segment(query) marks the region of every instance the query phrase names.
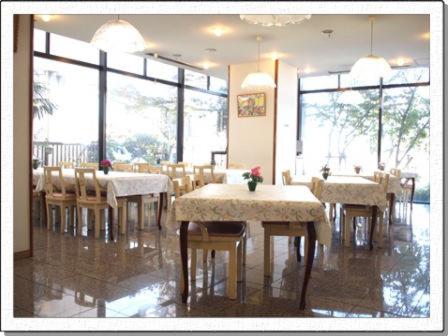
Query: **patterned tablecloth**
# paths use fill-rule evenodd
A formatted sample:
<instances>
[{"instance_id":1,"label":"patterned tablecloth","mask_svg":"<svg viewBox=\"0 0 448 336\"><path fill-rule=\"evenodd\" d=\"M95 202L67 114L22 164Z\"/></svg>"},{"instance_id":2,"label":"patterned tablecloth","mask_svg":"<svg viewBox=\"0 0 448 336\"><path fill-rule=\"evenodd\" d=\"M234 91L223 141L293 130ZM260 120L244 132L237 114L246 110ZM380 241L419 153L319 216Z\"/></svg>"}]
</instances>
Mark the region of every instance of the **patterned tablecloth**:
<instances>
[{"instance_id":1,"label":"patterned tablecloth","mask_svg":"<svg viewBox=\"0 0 448 336\"><path fill-rule=\"evenodd\" d=\"M381 209L385 209L388 205L386 197L386 193L384 193L381 185L363 177L345 176L336 176L332 175L324 182L321 197L322 202L332 203L351 204L378 206ZM292 181L292 185L304 185L310 187L311 183L311 176L295 176Z\"/></svg>"},{"instance_id":2,"label":"patterned tablecloth","mask_svg":"<svg viewBox=\"0 0 448 336\"><path fill-rule=\"evenodd\" d=\"M214 169L214 181L212 179L211 173L209 169L204 170L204 182L208 184L213 182L215 183L236 184L241 184L246 183L241 175L248 170L236 169L227 169L218 167ZM188 165L185 169L185 173L188 175L193 175L193 167ZM176 173L176 177L182 177L182 171L179 169Z\"/></svg>"},{"instance_id":3,"label":"patterned tablecloth","mask_svg":"<svg viewBox=\"0 0 448 336\"><path fill-rule=\"evenodd\" d=\"M388 193L392 193L396 195L397 196L401 194L402 189L400 183L400 178L394 175L390 174L389 175ZM356 174L355 172L351 171L338 171L330 173L333 176L347 176L362 177L373 181L374 177L374 173L372 172L365 172L361 171L360 174Z\"/></svg>"},{"instance_id":4,"label":"patterned tablecloth","mask_svg":"<svg viewBox=\"0 0 448 336\"><path fill-rule=\"evenodd\" d=\"M174 200L175 221L241 221L250 220L261 221L314 222L318 241L322 244L331 245L331 227L322 204L306 187L288 186L258 185L256 192L250 192L246 185L234 184L209 184Z\"/></svg>"},{"instance_id":5,"label":"patterned tablecloth","mask_svg":"<svg viewBox=\"0 0 448 336\"><path fill-rule=\"evenodd\" d=\"M117 197L137 195L156 194L164 192L172 191L172 186L168 176L161 174L133 173L134 172L117 172L111 171L106 175L101 171L96 171L97 180L102 188L107 191L107 201L109 205L115 208L117 207ZM43 169L33 170L33 182L36 187L36 191L45 191ZM63 169L63 175L67 190L74 191L75 182L74 169ZM58 187L59 179L55 179L55 186ZM90 187L93 188L93 182L90 178Z\"/></svg>"}]
</instances>

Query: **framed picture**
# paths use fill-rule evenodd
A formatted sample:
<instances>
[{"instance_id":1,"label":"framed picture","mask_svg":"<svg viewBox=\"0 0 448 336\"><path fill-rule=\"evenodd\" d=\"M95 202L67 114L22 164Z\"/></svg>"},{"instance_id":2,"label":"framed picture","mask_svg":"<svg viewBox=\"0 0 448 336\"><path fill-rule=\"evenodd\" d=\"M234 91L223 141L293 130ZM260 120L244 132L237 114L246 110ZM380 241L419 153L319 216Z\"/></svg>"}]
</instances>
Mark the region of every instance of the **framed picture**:
<instances>
[{"instance_id":1,"label":"framed picture","mask_svg":"<svg viewBox=\"0 0 448 336\"><path fill-rule=\"evenodd\" d=\"M237 95L238 113L238 117L247 117L266 116L266 106L265 93L255 93L251 94Z\"/></svg>"}]
</instances>

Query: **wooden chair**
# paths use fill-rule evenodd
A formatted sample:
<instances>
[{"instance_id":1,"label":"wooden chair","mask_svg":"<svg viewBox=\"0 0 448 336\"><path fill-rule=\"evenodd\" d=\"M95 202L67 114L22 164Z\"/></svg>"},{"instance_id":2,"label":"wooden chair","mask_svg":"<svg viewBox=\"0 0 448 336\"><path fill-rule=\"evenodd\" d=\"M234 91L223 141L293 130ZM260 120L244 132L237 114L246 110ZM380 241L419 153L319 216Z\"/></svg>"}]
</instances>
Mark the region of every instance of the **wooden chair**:
<instances>
[{"instance_id":1,"label":"wooden chair","mask_svg":"<svg viewBox=\"0 0 448 336\"><path fill-rule=\"evenodd\" d=\"M343 239L345 247L350 247L351 228L353 225L353 231L357 230L356 229L356 217L363 217L367 219L368 227L369 229L371 224L372 210L372 206L364 205L359 205L345 204L341 206L340 219L343 224L341 227L342 228L341 237ZM385 198L387 193L389 180L389 175L379 171L374 171L374 181L381 184L382 188ZM379 245L382 246L383 234L384 213L378 208L378 213L379 221L377 231L379 238Z\"/></svg>"},{"instance_id":2,"label":"wooden chair","mask_svg":"<svg viewBox=\"0 0 448 336\"><path fill-rule=\"evenodd\" d=\"M160 164L160 173L162 174L169 175L170 171L169 170L169 165L172 164L171 162L167 161L161 161Z\"/></svg>"},{"instance_id":3,"label":"wooden chair","mask_svg":"<svg viewBox=\"0 0 448 336\"><path fill-rule=\"evenodd\" d=\"M74 167L74 163L72 162L64 161L60 161L59 163L59 167L66 169L73 169Z\"/></svg>"},{"instance_id":4,"label":"wooden chair","mask_svg":"<svg viewBox=\"0 0 448 336\"><path fill-rule=\"evenodd\" d=\"M81 162L80 165L81 168L94 168L94 169L98 170L98 163L86 162Z\"/></svg>"},{"instance_id":5,"label":"wooden chair","mask_svg":"<svg viewBox=\"0 0 448 336\"><path fill-rule=\"evenodd\" d=\"M114 163L112 167L112 168L114 171L123 172L133 172L133 165L128 163Z\"/></svg>"},{"instance_id":6,"label":"wooden chair","mask_svg":"<svg viewBox=\"0 0 448 336\"><path fill-rule=\"evenodd\" d=\"M189 175L186 174L185 164L181 163L177 163L179 164L169 164L168 166L169 172L169 176L173 182L177 180L178 182L179 188L182 189L186 187L185 184L186 179L184 177L189 176L189 180L192 188L194 189L195 183L195 179L194 175L189 174Z\"/></svg>"},{"instance_id":7,"label":"wooden chair","mask_svg":"<svg viewBox=\"0 0 448 336\"><path fill-rule=\"evenodd\" d=\"M101 225L104 217L104 210L108 209L109 207L106 196L102 195L102 190L96 177L96 170L92 168L75 168L76 192L76 196L78 207L78 218L80 219L78 225L78 233L81 234L82 226L82 208L86 208L94 211L95 225L94 227L95 231L95 238L99 238ZM119 226L123 235L126 232L127 202L126 198L118 198ZM88 180L90 185L93 185L94 193L89 193L88 188ZM113 223L109 220L109 229L111 233L113 228Z\"/></svg>"},{"instance_id":8,"label":"wooden chair","mask_svg":"<svg viewBox=\"0 0 448 336\"><path fill-rule=\"evenodd\" d=\"M283 185L291 185L292 183L292 179L291 175L290 170L286 170L282 172L282 179Z\"/></svg>"},{"instance_id":9,"label":"wooden chair","mask_svg":"<svg viewBox=\"0 0 448 336\"><path fill-rule=\"evenodd\" d=\"M307 232L305 223L297 222L261 222L264 229L264 275L269 277L271 272L270 263L271 237L274 236L298 237L297 252L297 260L301 261L300 248L300 238L305 236L305 260L307 260L308 246L308 242L306 238ZM313 176L311 184L311 192L319 199L321 195L323 180Z\"/></svg>"},{"instance_id":10,"label":"wooden chair","mask_svg":"<svg viewBox=\"0 0 448 336\"><path fill-rule=\"evenodd\" d=\"M134 163L134 169L136 172L143 173L159 174L160 172L160 168L158 167L156 167L148 163Z\"/></svg>"},{"instance_id":11,"label":"wooden chair","mask_svg":"<svg viewBox=\"0 0 448 336\"><path fill-rule=\"evenodd\" d=\"M68 193L66 190L66 185L63 176L61 167L44 167L45 188L46 196L45 195L47 218L47 229L50 230L53 225L52 207L57 205L60 209L61 225L61 233L62 235L67 228L66 213L66 209L69 208L70 222L73 227L75 210L77 204L76 199L76 195L72 193ZM56 178L58 181L59 190L57 192L53 182L53 173L58 173ZM78 221L79 223L79 216Z\"/></svg>"},{"instance_id":12,"label":"wooden chair","mask_svg":"<svg viewBox=\"0 0 448 336\"><path fill-rule=\"evenodd\" d=\"M229 252L227 294L230 299L237 299L237 282L241 280L243 255L245 252L244 240L245 234L245 222L190 222L188 230L188 246L191 250L191 281L196 281L197 249L203 249L203 255L207 255L207 250L220 250Z\"/></svg>"},{"instance_id":13,"label":"wooden chair","mask_svg":"<svg viewBox=\"0 0 448 336\"><path fill-rule=\"evenodd\" d=\"M201 187L209 183L214 183L216 182L214 174L214 166L212 165L197 165L193 166L193 172L195 180L195 187ZM210 174L210 179L206 183L205 172L206 174L208 170Z\"/></svg>"}]
</instances>

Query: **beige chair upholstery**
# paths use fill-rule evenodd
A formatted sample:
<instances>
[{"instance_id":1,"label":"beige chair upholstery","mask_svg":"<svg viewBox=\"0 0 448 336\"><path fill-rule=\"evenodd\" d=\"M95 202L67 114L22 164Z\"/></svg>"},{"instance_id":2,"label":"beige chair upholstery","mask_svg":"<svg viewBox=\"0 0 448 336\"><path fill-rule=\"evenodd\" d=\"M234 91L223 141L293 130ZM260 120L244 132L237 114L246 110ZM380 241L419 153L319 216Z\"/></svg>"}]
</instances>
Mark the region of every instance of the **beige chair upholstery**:
<instances>
[{"instance_id":1,"label":"beige chair upholstery","mask_svg":"<svg viewBox=\"0 0 448 336\"><path fill-rule=\"evenodd\" d=\"M82 168L93 168L97 170L98 170L98 163L92 162L81 162L79 166Z\"/></svg>"},{"instance_id":2,"label":"beige chair upholstery","mask_svg":"<svg viewBox=\"0 0 448 336\"><path fill-rule=\"evenodd\" d=\"M114 171L123 172L133 172L133 165L129 163L114 163L112 167L112 168Z\"/></svg>"},{"instance_id":3,"label":"beige chair upholstery","mask_svg":"<svg viewBox=\"0 0 448 336\"><path fill-rule=\"evenodd\" d=\"M74 167L74 163L72 162L64 161L60 161L59 163L59 167L66 169L73 169Z\"/></svg>"}]
</instances>

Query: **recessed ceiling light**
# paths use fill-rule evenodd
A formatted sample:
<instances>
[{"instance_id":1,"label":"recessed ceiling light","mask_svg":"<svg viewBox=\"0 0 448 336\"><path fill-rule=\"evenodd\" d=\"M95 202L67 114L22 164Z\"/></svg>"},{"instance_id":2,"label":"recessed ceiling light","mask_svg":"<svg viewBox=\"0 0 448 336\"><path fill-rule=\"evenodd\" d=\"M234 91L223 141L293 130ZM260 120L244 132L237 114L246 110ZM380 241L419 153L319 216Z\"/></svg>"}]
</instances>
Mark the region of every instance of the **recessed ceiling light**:
<instances>
[{"instance_id":1,"label":"recessed ceiling light","mask_svg":"<svg viewBox=\"0 0 448 336\"><path fill-rule=\"evenodd\" d=\"M332 33L334 32L333 29L325 29L321 31L321 33L328 36L328 38L330 38Z\"/></svg>"},{"instance_id":2,"label":"recessed ceiling light","mask_svg":"<svg viewBox=\"0 0 448 336\"><path fill-rule=\"evenodd\" d=\"M212 53L210 52L215 52L218 50L214 48L206 48L205 51Z\"/></svg>"},{"instance_id":3,"label":"recessed ceiling light","mask_svg":"<svg viewBox=\"0 0 448 336\"><path fill-rule=\"evenodd\" d=\"M176 58L180 58L182 55L178 53L173 54L171 55Z\"/></svg>"},{"instance_id":4,"label":"recessed ceiling light","mask_svg":"<svg viewBox=\"0 0 448 336\"><path fill-rule=\"evenodd\" d=\"M207 70L213 67L217 66L217 64L209 61L207 60L204 61L198 64L202 69Z\"/></svg>"},{"instance_id":5,"label":"recessed ceiling light","mask_svg":"<svg viewBox=\"0 0 448 336\"><path fill-rule=\"evenodd\" d=\"M230 29L228 27L220 25L215 25L208 28L207 31L218 37L220 37L229 32L230 32Z\"/></svg>"},{"instance_id":6,"label":"recessed ceiling light","mask_svg":"<svg viewBox=\"0 0 448 336\"><path fill-rule=\"evenodd\" d=\"M429 40L430 38L430 32L426 32L422 34L419 36L423 39Z\"/></svg>"},{"instance_id":7,"label":"recessed ceiling light","mask_svg":"<svg viewBox=\"0 0 448 336\"><path fill-rule=\"evenodd\" d=\"M51 21L52 17L51 15L39 15L40 19L45 22L47 22Z\"/></svg>"},{"instance_id":8,"label":"recessed ceiling light","mask_svg":"<svg viewBox=\"0 0 448 336\"><path fill-rule=\"evenodd\" d=\"M411 58L403 57L399 57L394 60L391 61L391 63L396 64L398 66L405 66L409 65L413 63L413 60Z\"/></svg>"},{"instance_id":9,"label":"recessed ceiling light","mask_svg":"<svg viewBox=\"0 0 448 336\"><path fill-rule=\"evenodd\" d=\"M304 73L307 74L308 74L314 71L314 69L309 66L306 66L303 70Z\"/></svg>"}]
</instances>

